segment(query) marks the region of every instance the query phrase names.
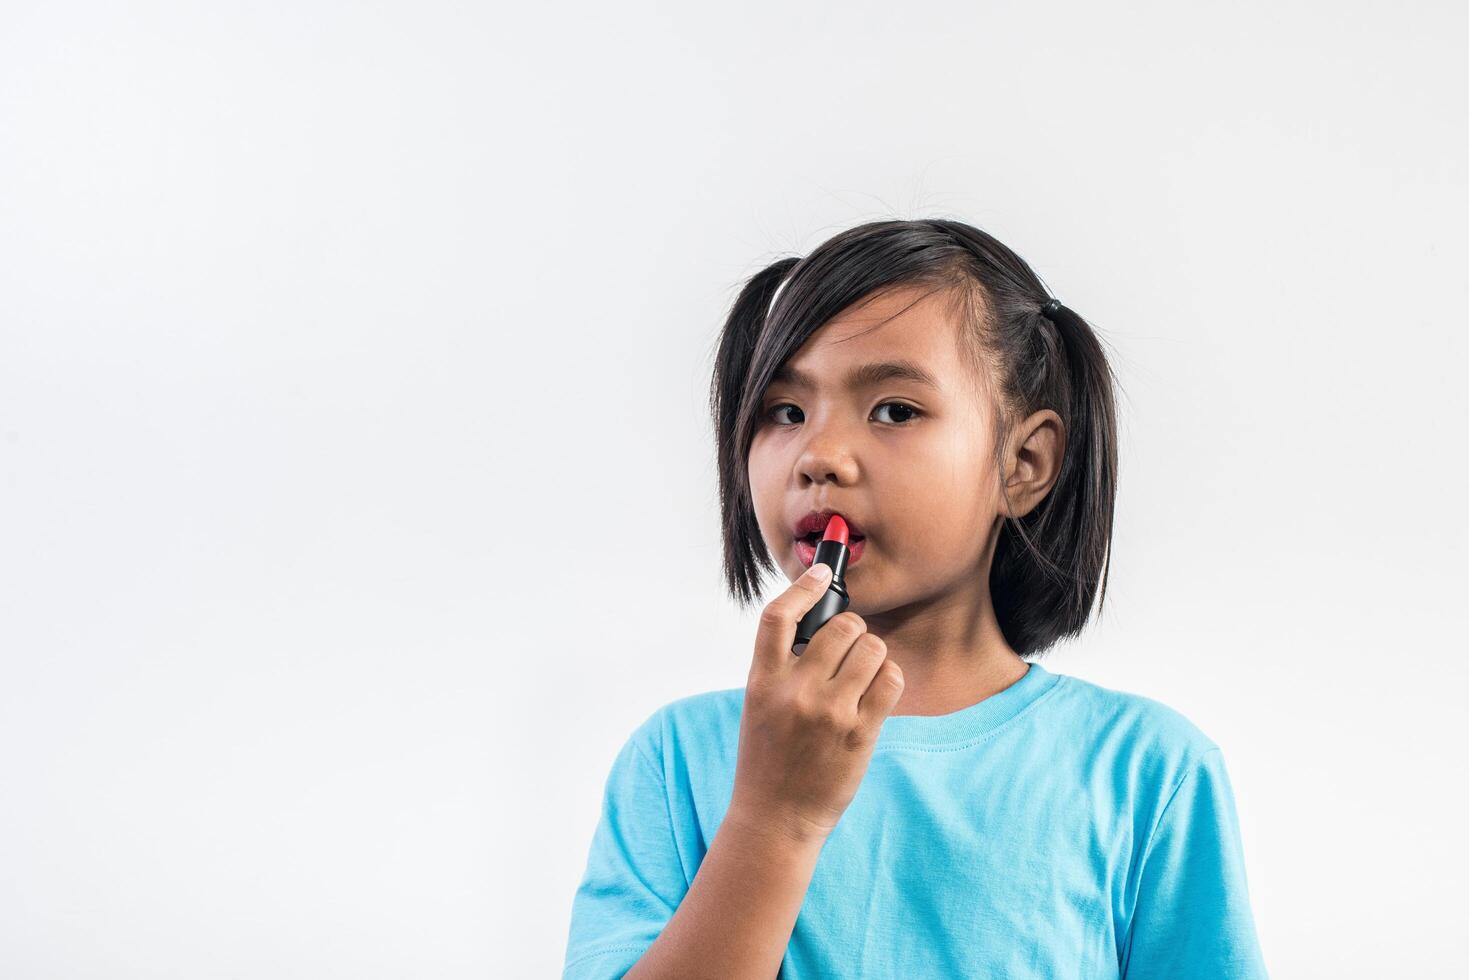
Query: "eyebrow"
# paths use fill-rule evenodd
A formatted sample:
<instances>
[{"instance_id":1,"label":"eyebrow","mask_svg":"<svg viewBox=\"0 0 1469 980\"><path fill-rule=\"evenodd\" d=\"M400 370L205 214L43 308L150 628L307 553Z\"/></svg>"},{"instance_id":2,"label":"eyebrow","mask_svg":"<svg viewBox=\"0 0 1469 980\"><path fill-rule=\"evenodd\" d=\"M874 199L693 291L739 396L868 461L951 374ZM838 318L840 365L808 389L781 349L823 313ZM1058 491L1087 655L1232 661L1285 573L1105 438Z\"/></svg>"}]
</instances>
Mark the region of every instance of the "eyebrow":
<instances>
[{"instance_id":1,"label":"eyebrow","mask_svg":"<svg viewBox=\"0 0 1469 980\"><path fill-rule=\"evenodd\" d=\"M878 362L862 365L849 372L845 380L846 387L853 390L874 386L893 380L907 381L930 387L938 391L942 388L932 374L913 362L901 360ZM816 387L811 376L786 364L777 369L771 384L781 383L797 388L809 390Z\"/></svg>"}]
</instances>

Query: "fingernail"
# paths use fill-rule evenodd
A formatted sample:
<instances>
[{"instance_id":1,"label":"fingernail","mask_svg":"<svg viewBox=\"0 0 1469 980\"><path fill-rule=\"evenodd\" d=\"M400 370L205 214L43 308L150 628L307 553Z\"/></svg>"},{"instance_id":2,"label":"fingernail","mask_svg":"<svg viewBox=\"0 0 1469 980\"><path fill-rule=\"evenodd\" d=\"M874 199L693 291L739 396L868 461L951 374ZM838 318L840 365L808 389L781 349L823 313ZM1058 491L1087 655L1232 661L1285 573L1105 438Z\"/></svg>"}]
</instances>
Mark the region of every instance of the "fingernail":
<instances>
[{"instance_id":1,"label":"fingernail","mask_svg":"<svg viewBox=\"0 0 1469 980\"><path fill-rule=\"evenodd\" d=\"M809 571L814 578L821 579L829 577L832 572L832 567L823 562L814 562Z\"/></svg>"}]
</instances>

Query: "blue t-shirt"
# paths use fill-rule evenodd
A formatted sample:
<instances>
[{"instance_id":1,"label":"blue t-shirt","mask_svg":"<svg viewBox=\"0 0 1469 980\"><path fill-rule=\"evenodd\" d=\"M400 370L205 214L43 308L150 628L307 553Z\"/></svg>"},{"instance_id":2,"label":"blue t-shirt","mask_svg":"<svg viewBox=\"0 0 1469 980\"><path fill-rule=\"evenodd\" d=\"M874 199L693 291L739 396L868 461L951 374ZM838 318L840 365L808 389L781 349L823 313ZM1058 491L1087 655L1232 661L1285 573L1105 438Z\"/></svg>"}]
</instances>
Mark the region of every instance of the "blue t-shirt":
<instances>
[{"instance_id":1,"label":"blue t-shirt","mask_svg":"<svg viewBox=\"0 0 1469 980\"><path fill-rule=\"evenodd\" d=\"M1249 903L1241 837L1221 749L1180 713L1152 699L1103 687L1032 664L1019 682L971 706L943 716L888 716L859 789L822 848L778 976L783 980L839 980L843 978L1125 978L1129 980L1252 980L1266 976ZM563 980L619 979L643 955L676 911L723 819L732 795L744 688L683 697L660 708L635 730L612 764L583 879L574 896Z\"/></svg>"}]
</instances>

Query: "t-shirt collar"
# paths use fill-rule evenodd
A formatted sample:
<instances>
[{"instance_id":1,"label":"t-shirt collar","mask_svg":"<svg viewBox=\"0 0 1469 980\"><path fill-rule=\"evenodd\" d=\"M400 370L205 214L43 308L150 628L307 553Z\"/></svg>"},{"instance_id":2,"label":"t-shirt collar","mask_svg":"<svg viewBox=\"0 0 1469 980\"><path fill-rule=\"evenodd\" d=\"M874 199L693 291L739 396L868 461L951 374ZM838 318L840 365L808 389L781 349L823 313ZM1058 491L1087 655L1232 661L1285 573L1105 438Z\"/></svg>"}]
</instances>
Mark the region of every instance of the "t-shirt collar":
<instances>
[{"instance_id":1,"label":"t-shirt collar","mask_svg":"<svg viewBox=\"0 0 1469 980\"><path fill-rule=\"evenodd\" d=\"M1027 673L1008 687L972 705L944 715L902 715L890 716L884 720L876 745L877 749L905 746L927 746L954 745L972 741L994 730L1024 710L1053 687L1061 676L1048 671L1036 663L1029 663Z\"/></svg>"}]
</instances>

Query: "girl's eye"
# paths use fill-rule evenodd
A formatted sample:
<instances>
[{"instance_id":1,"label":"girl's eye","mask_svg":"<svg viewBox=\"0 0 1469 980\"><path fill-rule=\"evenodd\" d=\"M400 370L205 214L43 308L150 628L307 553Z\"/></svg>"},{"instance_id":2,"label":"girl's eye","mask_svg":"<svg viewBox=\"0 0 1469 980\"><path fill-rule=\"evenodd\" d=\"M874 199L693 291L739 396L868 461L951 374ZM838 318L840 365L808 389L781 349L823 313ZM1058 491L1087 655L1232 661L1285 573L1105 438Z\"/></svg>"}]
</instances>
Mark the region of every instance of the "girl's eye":
<instances>
[{"instance_id":1,"label":"girl's eye","mask_svg":"<svg viewBox=\"0 0 1469 980\"><path fill-rule=\"evenodd\" d=\"M799 409L795 406L787 403L783 403L775 406L767 410L766 415L767 419L774 421L777 425L781 424L778 420L777 415L783 409L789 408L799 412Z\"/></svg>"},{"instance_id":2,"label":"girl's eye","mask_svg":"<svg viewBox=\"0 0 1469 980\"><path fill-rule=\"evenodd\" d=\"M900 402L886 402L879 405L876 410L880 411L883 407L892 406L900 412L908 413L907 417L898 420L893 424L905 424L918 415L918 410L910 406Z\"/></svg>"},{"instance_id":3,"label":"girl's eye","mask_svg":"<svg viewBox=\"0 0 1469 980\"><path fill-rule=\"evenodd\" d=\"M907 413L907 416L888 423L892 425L901 426L909 424L912 418L922 414L918 409L901 402L889 401L880 404L875 411L879 411L883 408L891 406L902 413ZM790 409L800 414L798 407L788 403L782 403L771 407L766 413L766 418L780 426L777 413L784 409Z\"/></svg>"}]
</instances>

